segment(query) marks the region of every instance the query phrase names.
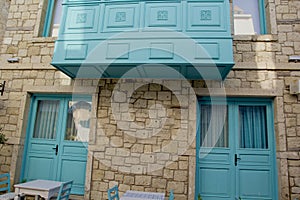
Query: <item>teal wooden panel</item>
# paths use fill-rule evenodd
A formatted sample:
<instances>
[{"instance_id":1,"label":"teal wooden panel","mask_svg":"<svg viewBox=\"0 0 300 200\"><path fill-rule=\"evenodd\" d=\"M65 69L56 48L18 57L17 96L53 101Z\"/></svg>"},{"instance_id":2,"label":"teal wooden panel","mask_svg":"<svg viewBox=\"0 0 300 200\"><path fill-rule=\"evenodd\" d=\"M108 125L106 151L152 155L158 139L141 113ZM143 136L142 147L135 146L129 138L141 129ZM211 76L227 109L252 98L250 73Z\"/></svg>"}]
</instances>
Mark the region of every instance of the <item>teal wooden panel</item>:
<instances>
[{"instance_id":1,"label":"teal wooden panel","mask_svg":"<svg viewBox=\"0 0 300 200\"><path fill-rule=\"evenodd\" d=\"M139 13L138 4L128 4L124 5L107 5L105 6L104 25L103 31L106 32L124 31L132 29L137 29L139 24Z\"/></svg>"},{"instance_id":2,"label":"teal wooden panel","mask_svg":"<svg viewBox=\"0 0 300 200\"><path fill-rule=\"evenodd\" d=\"M88 44L68 44L66 48L65 59L66 60L84 60L86 58L88 49Z\"/></svg>"},{"instance_id":3,"label":"teal wooden panel","mask_svg":"<svg viewBox=\"0 0 300 200\"><path fill-rule=\"evenodd\" d=\"M249 150L248 153L240 153L239 156L241 159L239 163L241 165L269 165L271 164L271 160L270 157L269 152L265 153L266 152L258 152L255 154L249 154Z\"/></svg>"},{"instance_id":4,"label":"teal wooden panel","mask_svg":"<svg viewBox=\"0 0 300 200\"><path fill-rule=\"evenodd\" d=\"M81 145L79 146L63 145L62 152L63 155L69 155L77 157L81 157L86 158L87 154L88 150L87 152L87 146L82 145L81 147Z\"/></svg>"},{"instance_id":5,"label":"teal wooden panel","mask_svg":"<svg viewBox=\"0 0 300 200\"><path fill-rule=\"evenodd\" d=\"M239 189L240 193L239 196L243 199L248 199L248 198L260 200L258 199L273 199L272 189L272 184L271 174L270 170L266 169L240 169L239 172Z\"/></svg>"},{"instance_id":6,"label":"teal wooden panel","mask_svg":"<svg viewBox=\"0 0 300 200\"><path fill-rule=\"evenodd\" d=\"M99 20L100 10L100 6L97 4L93 5L90 5L70 6L66 8L65 20L62 27L61 27L63 30L63 34L72 33L72 34L81 33L79 34L86 33L84 34L92 33L96 33L98 32Z\"/></svg>"},{"instance_id":7,"label":"teal wooden panel","mask_svg":"<svg viewBox=\"0 0 300 200\"><path fill-rule=\"evenodd\" d=\"M172 43L151 43L150 46L150 59L173 59L174 55L174 44Z\"/></svg>"},{"instance_id":8,"label":"teal wooden panel","mask_svg":"<svg viewBox=\"0 0 300 200\"><path fill-rule=\"evenodd\" d=\"M130 48L130 43L128 42L126 43L108 43L107 45L106 58L109 59L127 59L129 58Z\"/></svg>"},{"instance_id":9,"label":"teal wooden panel","mask_svg":"<svg viewBox=\"0 0 300 200\"><path fill-rule=\"evenodd\" d=\"M182 29L182 14L179 3L151 3L147 2L146 4L145 19L145 27L147 28L162 27L167 28L172 30L176 30L178 31Z\"/></svg>"},{"instance_id":10,"label":"teal wooden panel","mask_svg":"<svg viewBox=\"0 0 300 200\"><path fill-rule=\"evenodd\" d=\"M227 18L224 14L224 8L222 3L195 3L193 2L188 4L187 13L187 20L188 22L187 27L187 31L226 31L227 23L226 18Z\"/></svg>"},{"instance_id":11,"label":"teal wooden panel","mask_svg":"<svg viewBox=\"0 0 300 200\"><path fill-rule=\"evenodd\" d=\"M63 181L73 180L72 190L72 194L80 194L80 195L84 194L85 177L86 165L86 159L79 159L79 160L73 157L67 157L63 159L62 158L60 172L61 170L60 176L60 180Z\"/></svg>"},{"instance_id":12,"label":"teal wooden panel","mask_svg":"<svg viewBox=\"0 0 300 200\"><path fill-rule=\"evenodd\" d=\"M198 43L197 47L196 45L195 58L198 59L219 59L220 51L219 43L215 42L216 43L210 42L212 43L207 43L201 42L203 43Z\"/></svg>"},{"instance_id":13,"label":"teal wooden panel","mask_svg":"<svg viewBox=\"0 0 300 200\"><path fill-rule=\"evenodd\" d=\"M27 164L28 162L26 169L25 178L27 181L39 179L53 180L54 178L54 167L55 161L53 156L51 157L39 154L40 155L32 155L28 157Z\"/></svg>"},{"instance_id":14,"label":"teal wooden panel","mask_svg":"<svg viewBox=\"0 0 300 200\"><path fill-rule=\"evenodd\" d=\"M229 169L230 168L216 168L210 167L204 168L206 167L200 167L199 171L200 175L200 190L201 196L205 197L206 196L212 196L226 198L230 198L231 196L231 187L234 185L230 184L231 182L231 173Z\"/></svg>"},{"instance_id":15,"label":"teal wooden panel","mask_svg":"<svg viewBox=\"0 0 300 200\"><path fill-rule=\"evenodd\" d=\"M230 157L229 153L225 152L218 152L210 151L209 153L199 160L201 160L201 162L210 163L230 163ZM203 154L204 154L201 150L200 154Z\"/></svg>"},{"instance_id":16,"label":"teal wooden panel","mask_svg":"<svg viewBox=\"0 0 300 200\"><path fill-rule=\"evenodd\" d=\"M52 149L55 147L55 143L47 143L40 141L42 142L35 141L37 142L33 141L34 142L30 143L30 147L29 147L31 152L34 153L38 153L42 152L44 154L53 155L54 150Z\"/></svg>"},{"instance_id":17,"label":"teal wooden panel","mask_svg":"<svg viewBox=\"0 0 300 200\"><path fill-rule=\"evenodd\" d=\"M173 68L180 66L179 72L185 77L189 79L224 79L234 64L233 59L232 41L230 25L230 6L228 1L222 0L205 1L201 0L183 1L140 1L136 0L106 1L95 0L91 1L81 0L66 0L63 9L61 29L55 47L52 65L73 78L94 78L87 75L99 72L110 70L104 76L108 78L119 78L123 75L119 71L126 72L128 66L136 67L141 64L161 64L168 65ZM195 75L196 69L191 69L190 64L201 64L205 75ZM92 72L84 72L79 69L83 64L95 66L87 68ZM219 68L212 73L206 66ZM165 77L160 76L163 73L157 72L159 78L170 78L169 74ZM196 44L187 45L191 41ZM102 66L109 66L109 70ZM127 66L122 70L120 66ZM165 71L161 67L156 69ZM132 78L140 78L140 75ZM77 71L81 72L78 77Z\"/></svg>"}]
</instances>

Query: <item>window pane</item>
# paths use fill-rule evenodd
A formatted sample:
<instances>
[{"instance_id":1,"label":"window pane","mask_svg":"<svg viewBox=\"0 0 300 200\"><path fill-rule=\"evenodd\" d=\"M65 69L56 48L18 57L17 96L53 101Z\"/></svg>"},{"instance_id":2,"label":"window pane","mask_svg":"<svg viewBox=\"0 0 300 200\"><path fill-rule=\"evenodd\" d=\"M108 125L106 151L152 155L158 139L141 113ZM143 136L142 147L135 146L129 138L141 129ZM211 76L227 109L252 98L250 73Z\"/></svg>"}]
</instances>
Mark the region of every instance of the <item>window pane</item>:
<instances>
[{"instance_id":1,"label":"window pane","mask_svg":"<svg viewBox=\"0 0 300 200\"><path fill-rule=\"evenodd\" d=\"M260 25L259 4L258 0L233 0L234 18L234 34L238 35L261 34Z\"/></svg>"},{"instance_id":2,"label":"window pane","mask_svg":"<svg viewBox=\"0 0 300 200\"><path fill-rule=\"evenodd\" d=\"M37 110L36 119L33 137L35 138L54 139L56 138L56 132L58 115L59 105L59 101L57 100L53 101L49 100L39 100L38 102L38 106Z\"/></svg>"},{"instance_id":3,"label":"window pane","mask_svg":"<svg viewBox=\"0 0 300 200\"><path fill-rule=\"evenodd\" d=\"M60 25L60 21L62 13L62 0L55 0L55 3L53 12L52 27L51 36L55 37L58 36L59 27Z\"/></svg>"},{"instance_id":4,"label":"window pane","mask_svg":"<svg viewBox=\"0 0 300 200\"><path fill-rule=\"evenodd\" d=\"M239 111L240 143L240 147L243 148L254 148L267 149L268 147L267 133L266 118L266 107L264 106L239 106Z\"/></svg>"},{"instance_id":5,"label":"window pane","mask_svg":"<svg viewBox=\"0 0 300 200\"><path fill-rule=\"evenodd\" d=\"M65 140L71 140L75 141L88 142L89 138L90 117L91 109L91 102L81 101L69 101L68 106L67 126L66 129Z\"/></svg>"},{"instance_id":6,"label":"window pane","mask_svg":"<svg viewBox=\"0 0 300 200\"><path fill-rule=\"evenodd\" d=\"M227 107L224 105L201 105L201 110L200 108L201 116L200 127L201 127L200 131L201 135L200 140L202 148L203 147L228 147L228 143L227 114Z\"/></svg>"}]
</instances>

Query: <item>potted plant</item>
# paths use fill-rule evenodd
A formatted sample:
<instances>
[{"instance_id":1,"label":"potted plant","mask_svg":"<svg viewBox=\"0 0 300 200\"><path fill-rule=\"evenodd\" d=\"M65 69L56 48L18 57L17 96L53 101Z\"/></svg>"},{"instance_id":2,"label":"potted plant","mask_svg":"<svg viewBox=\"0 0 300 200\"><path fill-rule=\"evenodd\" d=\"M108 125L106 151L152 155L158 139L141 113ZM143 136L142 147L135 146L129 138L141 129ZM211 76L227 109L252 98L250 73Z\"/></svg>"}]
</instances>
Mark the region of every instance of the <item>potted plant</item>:
<instances>
[{"instance_id":1,"label":"potted plant","mask_svg":"<svg viewBox=\"0 0 300 200\"><path fill-rule=\"evenodd\" d=\"M8 140L3 133L3 128L0 128L0 144L6 144L4 143Z\"/></svg>"},{"instance_id":2,"label":"potted plant","mask_svg":"<svg viewBox=\"0 0 300 200\"><path fill-rule=\"evenodd\" d=\"M198 200L202 200L201 196L202 195L198 194Z\"/></svg>"}]
</instances>

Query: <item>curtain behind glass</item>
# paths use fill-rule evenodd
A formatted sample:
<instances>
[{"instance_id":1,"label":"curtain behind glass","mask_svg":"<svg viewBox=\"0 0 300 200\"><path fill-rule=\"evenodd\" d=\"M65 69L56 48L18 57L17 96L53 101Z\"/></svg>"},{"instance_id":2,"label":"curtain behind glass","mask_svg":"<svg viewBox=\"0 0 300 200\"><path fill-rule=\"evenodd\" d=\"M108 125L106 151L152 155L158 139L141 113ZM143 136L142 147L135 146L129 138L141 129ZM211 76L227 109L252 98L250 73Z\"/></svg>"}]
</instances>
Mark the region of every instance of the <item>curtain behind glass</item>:
<instances>
[{"instance_id":1,"label":"curtain behind glass","mask_svg":"<svg viewBox=\"0 0 300 200\"><path fill-rule=\"evenodd\" d=\"M69 101L68 104L68 110L67 123L65 136L65 140L71 140L75 141L88 142L89 138L90 123L91 103L92 102L86 101Z\"/></svg>"},{"instance_id":2,"label":"curtain behind glass","mask_svg":"<svg viewBox=\"0 0 300 200\"><path fill-rule=\"evenodd\" d=\"M240 147L243 148L254 148L267 149L268 147L267 135L266 118L266 110L265 106L239 106L239 110L240 132Z\"/></svg>"},{"instance_id":3,"label":"curtain behind glass","mask_svg":"<svg viewBox=\"0 0 300 200\"><path fill-rule=\"evenodd\" d=\"M228 141L227 120L227 107L224 105L201 105L201 120L200 124L201 128L201 135L200 140L202 148L203 147L228 147Z\"/></svg>"},{"instance_id":4,"label":"curtain behind glass","mask_svg":"<svg viewBox=\"0 0 300 200\"><path fill-rule=\"evenodd\" d=\"M59 105L59 101L43 100L38 100L38 105L36 119L33 137L35 138L54 139L56 138L56 130L58 115Z\"/></svg>"}]
</instances>

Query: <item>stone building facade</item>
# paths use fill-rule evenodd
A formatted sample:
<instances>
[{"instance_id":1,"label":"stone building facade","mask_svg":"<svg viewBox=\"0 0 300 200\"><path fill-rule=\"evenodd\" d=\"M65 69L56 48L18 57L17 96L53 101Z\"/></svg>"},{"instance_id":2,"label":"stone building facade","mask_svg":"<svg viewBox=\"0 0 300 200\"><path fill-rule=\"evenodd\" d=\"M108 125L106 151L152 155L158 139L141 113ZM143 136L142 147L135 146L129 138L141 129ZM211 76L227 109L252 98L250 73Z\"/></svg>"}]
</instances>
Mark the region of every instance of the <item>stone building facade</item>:
<instances>
[{"instance_id":1,"label":"stone building facade","mask_svg":"<svg viewBox=\"0 0 300 200\"><path fill-rule=\"evenodd\" d=\"M0 125L8 139L7 144L0 147L0 172L10 172L12 180L15 184L20 180L30 108L30 99L33 94L88 94L92 96L92 107L85 182L85 199L107 199L107 189L118 183L121 194L128 190L163 192L174 189L175 199L194 199L195 191L197 113L196 108L197 97L222 95L224 90L227 97L256 98L272 98L274 107L274 137L276 141L276 163L278 187L278 199L289 200L300 199L300 100L296 94L290 94L290 86L296 81L300 80L300 63L289 62L289 56L300 55L300 0L265 0L268 22L269 34L261 35L233 36L233 45L235 65L223 83L215 81L183 80L153 80L149 81L130 79L71 79L50 65L54 49L55 37L40 37L40 30L43 25L42 18L45 11L45 0L12 0L0 2L0 7L3 11L0 16L0 37L1 41L0 70L0 81L5 80L7 84L3 96L0 96ZM8 58L20 58L18 63L8 63Z\"/></svg>"}]
</instances>

